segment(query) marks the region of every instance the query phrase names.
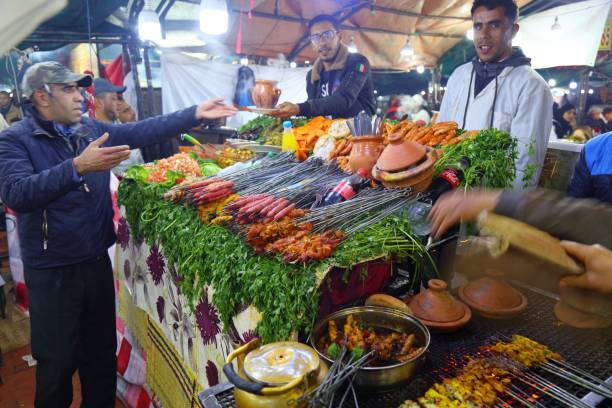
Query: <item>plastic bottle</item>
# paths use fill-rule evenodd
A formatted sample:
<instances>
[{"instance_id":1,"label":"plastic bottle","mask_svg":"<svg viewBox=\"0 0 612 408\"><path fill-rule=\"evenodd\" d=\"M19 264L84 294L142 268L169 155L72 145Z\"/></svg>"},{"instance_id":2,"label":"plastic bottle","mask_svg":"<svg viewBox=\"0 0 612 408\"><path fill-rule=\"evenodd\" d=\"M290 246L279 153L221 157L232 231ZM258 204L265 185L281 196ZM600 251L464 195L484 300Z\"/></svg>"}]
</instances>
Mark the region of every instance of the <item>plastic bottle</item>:
<instances>
[{"instance_id":1,"label":"plastic bottle","mask_svg":"<svg viewBox=\"0 0 612 408\"><path fill-rule=\"evenodd\" d=\"M298 149L298 145L293 132L292 125L292 121L283 121L283 132L281 146L281 150L284 152L294 152Z\"/></svg>"},{"instance_id":2,"label":"plastic bottle","mask_svg":"<svg viewBox=\"0 0 612 408\"><path fill-rule=\"evenodd\" d=\"M352 199L361 189L369 184L369 180L368 177L369 173L366 169L362 168L354 174L342 180L331 190L326 194L320 206L324 206L333 204Z\"/></svg>"},{"instance_id":3,"label":"plastic bottle","mask_svg":"<svg viewBox=\"0 0 612 408\"><path fill-rule=\"evenodd\" d=\"M463 156L458 162L445 168L431 184L426 193L431 202L435 203L442 194L458 187L464 178L464 170L470 166L469 158Z\"/></svg>"}]
</instances>

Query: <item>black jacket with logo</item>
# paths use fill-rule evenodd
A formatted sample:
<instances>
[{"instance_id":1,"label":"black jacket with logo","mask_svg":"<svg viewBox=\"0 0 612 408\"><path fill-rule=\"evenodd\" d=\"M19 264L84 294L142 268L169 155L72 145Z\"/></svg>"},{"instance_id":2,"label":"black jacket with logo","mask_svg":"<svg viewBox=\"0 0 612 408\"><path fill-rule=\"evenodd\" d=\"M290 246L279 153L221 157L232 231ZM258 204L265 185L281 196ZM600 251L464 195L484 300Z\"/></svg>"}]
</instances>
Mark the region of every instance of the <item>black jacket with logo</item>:
<instances>
[{"instance_id":1,"label":"black jacket with logo","mask_svg":"<svg viewBox=\"0 0 612 408\"><path fill-rule=\"evenodd\" d=\"M363 111L370 115L374 114L376 106L369 63L366 57L360 54L351 54L342 46L330 71L325 71L322 62L318 59L307 75L307 88L308 100L300 105L300 115L309 117L318 116L331 116L335 118L347 118L352 117ZM329 94L324 96L322 81L331 80L326 90Z\"/></svg>"}]
</instances>

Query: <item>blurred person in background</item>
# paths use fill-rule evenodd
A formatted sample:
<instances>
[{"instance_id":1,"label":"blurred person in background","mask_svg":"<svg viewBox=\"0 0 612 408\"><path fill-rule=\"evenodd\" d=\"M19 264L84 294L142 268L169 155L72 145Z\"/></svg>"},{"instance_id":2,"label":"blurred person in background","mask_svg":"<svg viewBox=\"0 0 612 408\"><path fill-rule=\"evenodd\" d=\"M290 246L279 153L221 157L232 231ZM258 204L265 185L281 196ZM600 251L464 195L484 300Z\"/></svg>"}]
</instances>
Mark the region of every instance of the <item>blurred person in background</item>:
<instances>
[{"instance_id":1,"label":"blurred person in background","mask_svg":"<svg viewBox=\"0 0 612 408\"><path fill-rule=\"evenodd\" d=\"M121 123L130 123L136 121L136 113L134 109L122 98L120 94L117 102L118 118Z\"/></svg>"},{"instance_id":2,"label":"blurred person in background","mask_svg":"<svg viewBox=\"0 0 612 408\"><path fill-rule=\"evenodd\" d=\"M593 106L589 109L587 117L584 120L582 124L589 127L593 130L593 134L596 135L606 132L606 127L607 123L604 119L603 112L603 108L600 106Z\"/></svg>"},{"instance_id":3,"label":"blurred person in background","mask_svg":"<svg viewBox=\"0 0 612 408\"><path fill-rule=\"evenodd\" d=\"M612 131L594 138L587 142L582 151L579 159L576 163L570 184L568 188L568 193L571 197L580 198L594 198L600 201L612 204Z\"/></svg>"},{"instance_id":4,"label":"blurred person in background","mask_svg":"<svg viewBox=\"0 0 612 408\"><path fill-rule=\"evenodd\" d=\"M576 110L574 105L568 103L556 109L553 114L553 125L556 136L560 139L566 138L571 135L577 126L576 119Z\"/></svg>"},{"instance_id":5,"label":"blurred person in background","mask_svg":"<svg viewBox=\"0 0 612 408\"><path fill-rule=\"evenodd\" d=\"M608 106L609 107L604 108L603 113L602 111L603 118L606 123L606 128L605 132L609 132L612 131L612 107Z\"/></svg>"},{"instance_id":6,"label":"blurred person in background","mask_svg":"<svg viewBox=\"0 0 612 408\"><path fill-rule=\"evenodd\" d=\"M0 113L4 118L9 125L16 121L21 120L21 113L18 107L14 104L12 99L10 95L7 91L0 91Z\"/></svg>"},{"instance_id":7,"label":"blurred person in background","mask_svg":"<svg viewBox=\"0 0 612 408\"><path fill-rule=\"evenodd\" d=\"M94 79L94 102L96 115L96 119L104 123L115 124L129 123L135 121L135 112L133 118L129 114L124 115L125 119L133 119L128 121L124 122L120 120L119 105L123 108L122 113L125 108L124 104L131 109L121 98L122 103L120 105L118 93L123 93L127 88L113 85L109 80L101 78ZM116 176L121 177L129 167L135 164L142 164L144 161L140 149L131 149L129 158L118 165L111 170Z\"/></svg>"}]
</instances>

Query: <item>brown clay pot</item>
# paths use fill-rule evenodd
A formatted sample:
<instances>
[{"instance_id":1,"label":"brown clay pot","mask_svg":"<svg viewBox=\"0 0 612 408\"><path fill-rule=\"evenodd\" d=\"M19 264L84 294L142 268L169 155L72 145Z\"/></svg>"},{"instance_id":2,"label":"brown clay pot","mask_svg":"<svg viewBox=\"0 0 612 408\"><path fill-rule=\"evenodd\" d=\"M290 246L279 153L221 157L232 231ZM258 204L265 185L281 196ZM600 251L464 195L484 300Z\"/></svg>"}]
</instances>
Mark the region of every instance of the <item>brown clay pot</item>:
<instances>
[{"instance_id":1,"label":"brown clay pot","mask_svg":"<svg viewBox=\"0 0 612 408\"><path fill-rule=\"evenodd\" d=\"M562 322L574 327L584 329L588 329L605 328L612 325L612 319L602 316L580 310L562 301L555 303L554 310L555 316Z\"/></svg>"},{"instance_id":2,"label":"brown clay pot","mask_svg":"<svg viewBox=\"0 0 612 408\"><path fill-rule=\"evenodd\" d=\"M438 331L448 332L457 330L467 324L471 318L471 312L469 308L450 294L447 290L447 284L443 280L437 279L430 279L428 283L429 288L412 297L407 303L417 318L430 329Z\"/></svg>"},{"instance_id":3,"label":"brown clay pot","mask_svg":"<svg viewBox=\"0 0 612 408\"><path fill-rule=\"evenodd\" d=\"M274 108L277 104L279 98L281 94L281 90L276 87L277 81L263 80L257 80L251 92L253 100L257 108L270 109Z\"/></svg>"},{"instance_id":4,"label":"brown clay pot","mask_svg":"<svg viewBox=\"0 0 612 408\"><path fill-rule=\"evenodd\" d=\"M469 306L483 316L488 318L499 319L514 317L523 311L527 305L527 300L520 292L509 285L502 279L503 274L496 271L487 271L486 276L462 286L458 292L459 298Z\"/></svg>"},{"instance_id":5,"label":"brown clay pot","mask_svg":"<svg viewBox=\"0 0 612 408\"><path fill-rule=\"evenodd\" d=\"M389 145L385 148L377 162L377 169L388 172L395 172L407 169L411 166L415 165L425 157L427 152L426 147L418 143L404 140L404 136L400 133L395 133L389 137Z\"/></svg>"},{"instance_id":6,"label":"brown clay pot","mask_svg":"<svg viewBox=\"0 0 612 408\"><path fill-rule=\"evenodd\" d=\"M353 145L349 157L349 164L353 172L355 172L362 167L370 173L381 153L383 148L383 137L373 136L361 136L352 138Z\"/></svg>"},{"instance_id":7,"label":"brown clay pot","mask_svg":"<svg viewBox=\"0 0 612 408\"><path fill-rule=\"evenodd\" d=\"M434 165L438 157L436 150L427 147L425 161L414 167L402 171L394 172L383 171L379 168L377 163L372 170L372 174L375 179L382 182L383 185L388 188L399 188L412 187L415 191L420 192L425 191L431 183L434 170Z\"/></svg>"}]
</instances>

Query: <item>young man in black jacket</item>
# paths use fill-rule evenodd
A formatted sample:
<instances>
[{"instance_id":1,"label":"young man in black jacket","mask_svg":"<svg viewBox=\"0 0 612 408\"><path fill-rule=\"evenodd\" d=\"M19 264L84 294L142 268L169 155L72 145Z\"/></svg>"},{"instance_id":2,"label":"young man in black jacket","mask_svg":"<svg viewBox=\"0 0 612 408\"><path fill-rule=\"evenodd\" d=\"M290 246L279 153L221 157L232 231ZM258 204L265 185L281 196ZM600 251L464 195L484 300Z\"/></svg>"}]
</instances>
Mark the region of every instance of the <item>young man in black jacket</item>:
<instances>
[{"instance_id":1,"label":"young man in black jacket","mask_svg":"<svg viewBox=\"0 0 612 408\"><path fill-rule=\"evenodd\" d=\"M293 116L331 116L335 118L346 118L354 116L363 111L371 115L375 112L375 101L369 63L365 56L355 53L349 53L348 48L341 42L340 23L331 15L318 15L311 20L308 27L310 35L311 44L318 57L314 64L312 69L307 75L307 88L308 100L300 104L285 102L278 106L279 110L274 116L285 118Z\"/></svg>"}]
</instances>

